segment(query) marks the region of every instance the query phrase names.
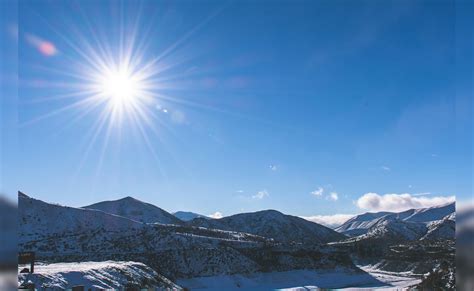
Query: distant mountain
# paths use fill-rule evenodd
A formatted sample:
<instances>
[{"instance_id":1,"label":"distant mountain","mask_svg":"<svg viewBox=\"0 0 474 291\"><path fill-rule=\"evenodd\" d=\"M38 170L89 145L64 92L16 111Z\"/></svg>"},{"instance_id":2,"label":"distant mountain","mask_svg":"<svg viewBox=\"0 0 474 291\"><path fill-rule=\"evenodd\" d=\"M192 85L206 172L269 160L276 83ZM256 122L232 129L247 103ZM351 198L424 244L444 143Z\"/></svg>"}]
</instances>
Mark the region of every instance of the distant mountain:
<instances>
[{"instance_id":1,"label":"distant mountain","mask_svg":"<svg viewBox=\"0 0 474 291\"><path fill-rule=\"evenodd\" d=\"M219 219L208 220L200 219L195 219L189 222L189 225L249 233L273 239L280 242L322 243L332 242L346 238L345 236L331 229L316 223L308 221L302 218L284 214L274 210L257 211L259 212L237 214Z\"/></svg>"},{"instance_id":2,"label":"distant mountain","mask_svg":"<svg viewBox=\"0 0 474 291\"><path fill-rule=\"evenodd\" d=\"M449 204L441 206L437 206L428 208L412 209L396 214L397 218L407 221L416 222L429 222L443 219L447 216L451 214L455 213L455 202Z\"/></svg>"},{"instance_id":3,"label":"distant mountain","mask_svg":"<svg viewBox=\"0 0 474 291\"><path fill-rule=\"evenodd\" d=\"M87 209L93 209L120 216L136 221L144 223L178 224L182 224L182 221L173 215L158 207L148 203L143 202L129 196L118 200L107 201L96 203L82 208Z\"/></svg>"},{"instance_id":4,"label":"distant mountain","mask_svg":"<svg viewBox=\"0 0 474 291\"><path fill-rule=\"evenodd\" d=\"M183 221L190 221L196 218L201 218L210 219L209 217L199 214L192 212L181 211L178 211L171 214L175 215L174 216Z\"/></svg>"},{"instance_id":5,"label":"distant mountain","mask_svg":"<svg viewBox=\"0 0 474 291\"><path fill-rule=\"evenodd\" d=\"M398 213L390 212L366 213L354 217L335 229L338 232L351 236L357 236L365 234L373 227L380 222L385 220L392 221L396 220L408 222L418 222L426 224L435 221L441 220L445 217L455 212L455 203L451 203L451 204L426 208L416 209L412 209Z\"/></svg>"}]
</instances>

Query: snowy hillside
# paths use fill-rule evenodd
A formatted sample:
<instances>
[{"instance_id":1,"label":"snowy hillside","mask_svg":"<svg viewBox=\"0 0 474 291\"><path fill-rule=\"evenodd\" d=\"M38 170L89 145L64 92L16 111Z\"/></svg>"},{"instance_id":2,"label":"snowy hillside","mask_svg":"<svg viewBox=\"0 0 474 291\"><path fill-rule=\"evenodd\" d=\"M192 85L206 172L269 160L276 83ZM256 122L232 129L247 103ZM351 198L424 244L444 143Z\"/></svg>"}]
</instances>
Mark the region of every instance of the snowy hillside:
<instances>
[{"instance_id":1,"label":"snowy hillside","mask_svg":"<svg viewBox=\"0 0 474 291\"><path fill-rule=\"evenodd\" d=\"M367 233L356 238L363 239L375 238L393 242L398 241L411 241L420 239L427 231L426 225L422 223L410 222L405 221L396 219L383 219L369 229Z\"/></svg>"},{"instance_id":2,"label":"snowy hillside","mask_svg":"<svg viewBox=\"0 0 474 291\"><path fill-rule=\"evenodd\" d=\"M100 202L88 206L82 207L86 209L93 209L124 217L136 221L146 223L178 224L182 224L182 221L173 215L158 207L148 203L143 202L131 197L126 197L118 200Z\"/></svg>"},{"instance_id":3,"label":"snowy hillside","mask_svg":"<svg viewBox=\"0 0 474 291\"><path fill-rule=\"evenodd\" d=\"M194 220L190 222L191 225L206 227L243 232L249 233L273 239L279 242L323 243L340 240L346 237L331 229L316 223L295 216L287 215L274 210L266 210L250 213L243 213L209 221L199 220Z\"/></svg>"},{"instance_id":4,"label":"snowy hillside","mask_svg":"<svg viewBox=\"0 0 474 291\"><path fill-rule=\"evenodd\" d=\"M387 212L369 213L362 214L354 217L335 229L338 232L351 236L357 236L365 234L374 226L384 220L390 221L397 220L408 222L418 222L426 224L435 221L442 220L447 216L455 212L455 204L451 202L451 204L426 208L416 209L412 209L398 213Z\"/></svg>"},{"instance_id":5,"label":"snowy hillside","mask_svg":"<svg viewBox=\"0 0 474 291\"><path fill-rule=\"evenodd\" d=\"M343 224L334 229L341 233L351 236L355 236L363 234L371 227L377 223L381 217L391 214L393 214L389 212L380 212L376 213L365 213L354 217L350 219Z\"/></svg>"},{"instance_id":6,"label":"snowy hillside","mask_svg":"<svg viewBox=\"0 0 474 291\"><path fill-rule=\"evenodd\" d=\"M172 213L174 216L183 221L190 221L196 218L203 218L210 219L209 217L199 214L192 212L182 211L179 211Z\"/></svg>"},{"instance_id":7,"label":"snowy hillside","mask_svg":"<svg viewBox=\"0 0 474 291\"><path fill-rule=\"evenodd\" d=\"M143 227L143 224L133 221L129 219L100 211L62 206L48 203L32 198L20 192L19 191L18 200L20 241L34 240L38 236L57 234L77 233L101 229L109 231L128 231L132 229L139 229Z\"/></svg>"},{"instance_id":8,"label":"snowy hillside","mask_svg":"<svg viewBox=\"0 0 474 291\"><path fill-rule=\"evenodd\" d=\"M428 229L427 233L420 239L425 240L448 239L454 239L456 231L455 212L451 214L446 216L444 219L431 222L427 225Z\"/></svg>"},{"instance_id":9,"label":"snowy hillside","mask_svg":"<svg viewBox=\"0 0 474 291\"><path fill-rule=\"evenodd\" d=\"M31 274L27 273L19 273L19 284L24 285L31 283L35 284L35 288L48 289L70 289L75 286L82 285L86 290L90 289L113 289L117 290L125 287L138 289L149 288L169 288L175 290L181 290L178 286L149 267L142 263L135 262L107 261L101 262L60 263L50 264L40 264L35 266L35 273ZM19 266L20 272L23 266Z\"/></svg>"}]
</instances>

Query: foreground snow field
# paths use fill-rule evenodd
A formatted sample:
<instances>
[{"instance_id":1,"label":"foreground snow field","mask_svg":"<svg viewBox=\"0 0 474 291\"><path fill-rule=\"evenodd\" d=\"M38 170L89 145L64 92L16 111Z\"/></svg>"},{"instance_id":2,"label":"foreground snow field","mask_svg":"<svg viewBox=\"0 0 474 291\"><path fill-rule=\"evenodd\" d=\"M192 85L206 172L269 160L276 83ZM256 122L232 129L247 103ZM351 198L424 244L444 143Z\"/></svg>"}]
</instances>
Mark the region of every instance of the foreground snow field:
<instances>
[{"instance_id":1,"label":"foreground snow field","mask_svg":"<svg viewBox=\"0 0 474 291\"><path fill-rule=\"evenodd\" d=\"M134 286L155 288L164 287L175 287L173 283L157 273L143 263L131 262L106 261L102 262L61 263L47 264L41 264L35 265L35 274L19 274L19 284L30 282L34 283L36 288L57 289L68 289L78 285L83 285L86 289L90 288L109 289L120 289L126 286ZM24 267L18 267L20 271Z\"/></svg>"},{"instance_id":2,"label":"foreground snow field","mask_svg":"<svg viewBox=\"0 0 474 291\"><path fill-rule=\"evenodd\" d=\"M372 290L376 289L393 290L398 290L418 284L421 280L407 276L400 276L393 273L383 272L371 269L371 273L354 273L340 269L330 272L326 271L320 272L313 270L299 270L284 272L260 273L251 276L233 275L206 277L195 278L178 280L177 282L181 287L193 290L298 290L319 290L322 288L331 288L354 290Z\"/></svg>"},{"instance_id":3,"label":"foreground snow field","mask_svg":"<svg viewBox=\"0 0 474 291\"><path fill-rule=\"evenodd\" d=\"M421 280L405 275L380 271L373 268L366 268L367 273L362 273L340 268L332 271L299 270L283 272L259 273L251 275L228 275L182 279L178 280L176 285L147 266L141 263L131 262L104 261L100 262L66 263L38 264L35 268L35 274L19 274L19 283L34 283L36 288L59 289L69 289L80 284L86 288L113 289L120 289L126 286L132 286L144 288L170 288L174 290L185 288L192 290L315 290L322 288L335 288L339 289L350 288L350 290L401 289L418 284Z\"/></svg>"}]
</instances>

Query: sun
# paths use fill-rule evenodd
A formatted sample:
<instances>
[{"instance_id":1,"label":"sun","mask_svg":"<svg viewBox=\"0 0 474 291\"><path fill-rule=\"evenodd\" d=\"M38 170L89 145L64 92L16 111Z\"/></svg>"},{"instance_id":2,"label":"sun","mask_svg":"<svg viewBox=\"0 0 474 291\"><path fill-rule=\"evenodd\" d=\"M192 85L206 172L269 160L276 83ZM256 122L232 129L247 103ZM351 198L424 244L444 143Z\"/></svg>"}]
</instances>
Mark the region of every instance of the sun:
<instances>
[{"instance_id":1,"label":"sun","mask_svg":"<svg viewBox=\"0 0 474 291\"><path fill-rule=\"evenodd\" d=\"M102 72L99 83L99 90L101 94L114 109L126 109L137 103L143 93L143 84L135 74L126 68L122 68L118 69L108 69Z\"/></svg>"}]
</instances>

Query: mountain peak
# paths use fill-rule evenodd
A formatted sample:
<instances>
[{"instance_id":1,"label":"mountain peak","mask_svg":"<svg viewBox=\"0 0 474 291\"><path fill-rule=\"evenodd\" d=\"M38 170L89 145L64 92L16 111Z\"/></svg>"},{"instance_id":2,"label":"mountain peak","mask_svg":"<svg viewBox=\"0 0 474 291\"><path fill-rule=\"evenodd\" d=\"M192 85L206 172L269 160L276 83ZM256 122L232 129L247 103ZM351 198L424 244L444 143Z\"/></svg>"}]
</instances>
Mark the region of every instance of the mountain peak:
<instances>
[{"instance_id":1,"label":"mountain peak","mask_svg":"<svg viewBox=\"0 0 474 291\"><path fill-rule=\"evenodd\" d=\"M182 224L182 221L164 210L152 204L144 202L130 196L125 197L117 200L99 202L82 208L99 210L116 215L122 216L132 220L144 223L180 224Z\"/></svg>"},{"instance_id":2,"label":"mountain peak","mask_svg":"<svg viewBox=\"0 0 474 291\"><path fill-rule=\"evenodd\" d=\"M127 196L125 197L117 200L120 201L131 201L138 202L136 201L141 202L143 202L131 196Z\"/></svg>"}]
</instances>

